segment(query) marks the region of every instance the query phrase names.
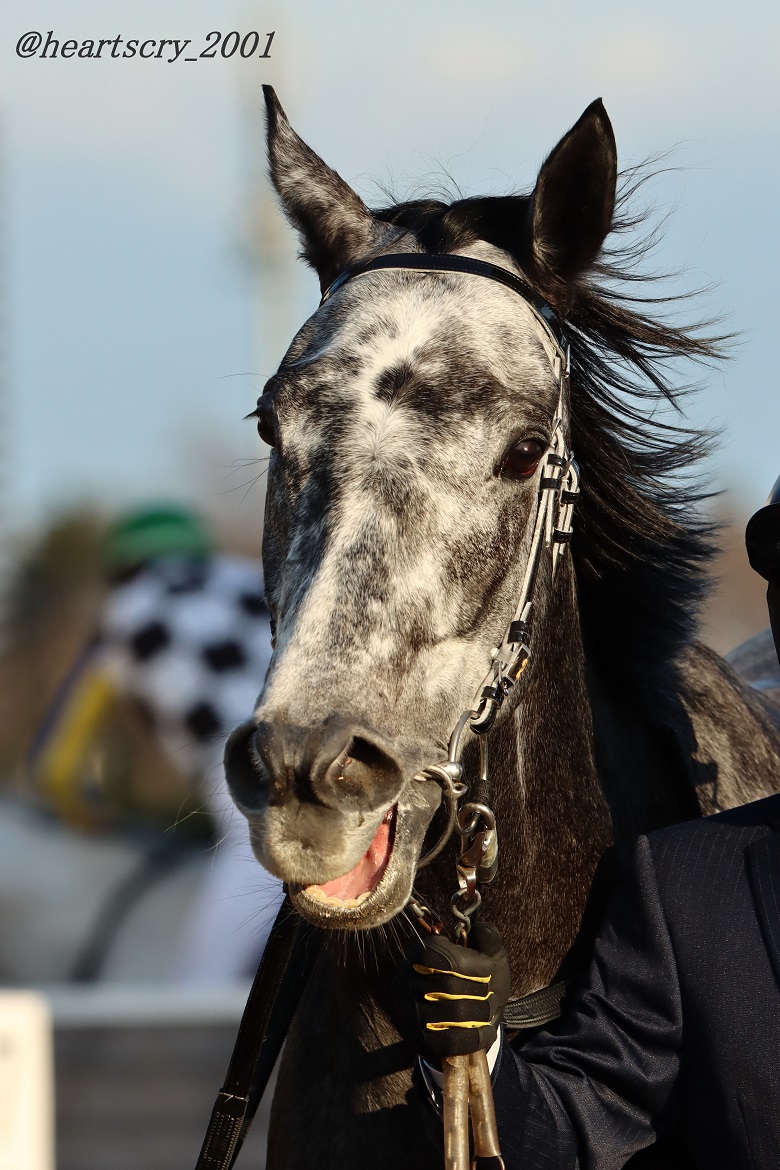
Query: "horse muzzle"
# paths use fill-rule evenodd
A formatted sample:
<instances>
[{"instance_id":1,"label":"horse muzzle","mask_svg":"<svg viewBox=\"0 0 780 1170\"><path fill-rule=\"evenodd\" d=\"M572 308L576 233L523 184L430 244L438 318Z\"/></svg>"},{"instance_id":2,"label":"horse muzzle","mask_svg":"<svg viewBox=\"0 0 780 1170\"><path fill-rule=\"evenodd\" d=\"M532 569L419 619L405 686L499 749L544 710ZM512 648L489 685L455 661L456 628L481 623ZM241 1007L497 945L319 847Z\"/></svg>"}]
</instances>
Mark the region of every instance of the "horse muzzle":
<instances>
[{"instance_id":1,"label":"horse muzzle","mask_svg":"<svg viewBox=\"0 0 780 1170\"><path fill-rule=\"evenodd\" d=\"M423 836L438 804L438 791L432 786L412 782L417 759L403 762L381 733L343 718L331 717L320 729L305 729L273 720L246 723L233 732L226 745L225 768L232 797L249 822L253 849L262 865L288 884L297 909L319 925L369 926L400 911L410 893Z\"/></svg>"}]
</instances>

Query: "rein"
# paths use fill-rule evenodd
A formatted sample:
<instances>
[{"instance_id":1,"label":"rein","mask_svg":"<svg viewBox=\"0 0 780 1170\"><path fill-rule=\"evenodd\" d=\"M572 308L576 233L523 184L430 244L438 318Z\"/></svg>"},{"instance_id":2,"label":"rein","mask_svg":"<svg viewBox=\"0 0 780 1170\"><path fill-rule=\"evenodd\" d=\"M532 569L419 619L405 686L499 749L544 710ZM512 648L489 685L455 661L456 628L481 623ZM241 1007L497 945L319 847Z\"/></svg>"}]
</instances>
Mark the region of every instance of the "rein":
<instances>
[{"instance_id":1,"label":"rein","mask_svg":"<svg viewBox=\"0 0 780 1170\"><path fill-rule=\"evenodd\" d=\"M496 281L520 295L531 312L535 329L553 370L559 391L548 449L540 464L537 501L529 522L530 550L516 607L499 643L490 652L490 667L470 707L460 717L451 733L446 760L425 766L413 780L439 783L447 810L447 824L439 840L418 864L421 868L441 853L454 831L461 841L450 911L456 921L455 940L466 946L472 920L482 902L478 884L492 881L498 867L498 837L490 784L487 735L505 698L520 683L531 657L534 592L542 556L550 554L552 578L572 535L573 513L579 490L579 472L568 441L570 350L558 317L523 279L503 268L467 256L402 253L376 257L343 272L323 293L320 306L347 282L372 271L392 270L473 275ZM196 1170L231 1170L285 1039L316 953L285 900L268 940L242 1019L227 1078L215 1104ZM446 1170L469 1170L469 1109L472 1117L474 1158L494 1158L502 1166L486 1052L445 1059L443 1097ZM534 1028L558 1016L565 985L558 983L507 1004L503 1020L509 1028ZM466 727L479 737L480 759L479 777L472 788L463 782L462 749ZM412 899L407 905L425 931L441 934L444 925L429 908Z\"/></svg>"}]
</instances>

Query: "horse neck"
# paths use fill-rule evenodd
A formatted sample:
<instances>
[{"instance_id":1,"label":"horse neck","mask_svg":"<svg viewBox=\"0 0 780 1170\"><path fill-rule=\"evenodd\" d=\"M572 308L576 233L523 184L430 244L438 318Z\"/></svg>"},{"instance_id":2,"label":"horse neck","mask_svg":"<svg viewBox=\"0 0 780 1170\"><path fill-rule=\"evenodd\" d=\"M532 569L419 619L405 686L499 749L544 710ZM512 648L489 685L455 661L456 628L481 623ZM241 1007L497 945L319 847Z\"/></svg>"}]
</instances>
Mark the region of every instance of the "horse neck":
<instances>
[{"instance_id":1,"label":"horse neck","mask_svg":"<svg viewBox=\"0 0 780 1170\"><path fill-rule=\"evenodd\" d=\"M594 754L592 720L585 680L585 662L572 565L568 557L561 565L554 584L544 583L548 601L536 625L528 682L516 709L491 732L490 761L499 837L499 870L492 884L483 890L484 916L494 922L502 933L513 973L513 992L519 996L550 983L576 938L596 867L611 839L610 815L599 781Z\"/></svg>"},{"instance_id":2,"label":"horse neck","mask_svg":"<svg viewBox=\"0 0 780 1170\"><path fill-rule=\"evenodd\" d=\"M610 809L617 857L624 858L640 833L700 815L696 792L689 773L690 757L697 751L697 739L686 706L686 695L678 664L674 659L652 662L646 671L643 688L627 681L623 670L608 669L609 648L603 635L600 639L600 661L589 655L587 681L590 708L593 716L595 757L601 786ZM639 647L635 659L641 660Z\"/></svg>"}]
</instances>

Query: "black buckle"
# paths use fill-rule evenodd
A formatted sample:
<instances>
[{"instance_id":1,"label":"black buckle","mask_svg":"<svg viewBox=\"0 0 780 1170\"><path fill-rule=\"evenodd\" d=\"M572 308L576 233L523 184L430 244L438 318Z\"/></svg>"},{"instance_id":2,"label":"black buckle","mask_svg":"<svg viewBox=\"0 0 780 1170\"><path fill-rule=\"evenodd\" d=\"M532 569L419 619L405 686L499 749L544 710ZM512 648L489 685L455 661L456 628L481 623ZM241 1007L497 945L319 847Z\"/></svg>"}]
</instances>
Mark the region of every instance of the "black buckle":
<instances>
[{"instance_id":1,"label":"black buckle","mask_svg":"<svg viewBox=\"0 0 780 1170\"><path fill-rule=\"evenodd\" d=\"M511 643L522 643L527 641L530 631L529 622L520 620L510 622L507 637L507 641Z\"/></svg>"}]
</instances>

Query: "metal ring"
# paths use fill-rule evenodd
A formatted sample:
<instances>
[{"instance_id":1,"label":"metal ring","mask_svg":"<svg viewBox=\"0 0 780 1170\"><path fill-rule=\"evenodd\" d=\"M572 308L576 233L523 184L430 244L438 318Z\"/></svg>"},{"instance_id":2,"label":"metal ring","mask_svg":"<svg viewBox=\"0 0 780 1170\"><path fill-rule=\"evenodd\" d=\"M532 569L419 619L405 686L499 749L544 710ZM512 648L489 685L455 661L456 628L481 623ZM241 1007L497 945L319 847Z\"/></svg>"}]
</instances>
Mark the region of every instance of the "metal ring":
<instances>
[{"instance_id":1,"label":"metal ring","mask_svg":"<svg viewBox=\"0 0 780 1170\"><path fill-rule=\"evenodd\" d=\"M462 794L458 790L466 786L456 787L451 777L442 765L433 765L417 775L424 778L437 780L441 783L443 799L447 802L447 823L437 843L417 863L418 870L428 864L441 853L451 836L456 823L457 811L457 802Z\"/></svg>"},{"instance_id":2,"label":"metal ring","mask_svg":"<svg viewBox=\"0 0 780 1170\"><path fill-rule=\"evenodd\" d=\"M464 838L473 836L475 832L480 819L480 814L477 812L472 813L466 825L462 824L462 815L465 805L459 809L456 821L456 830Z\"/></svg>"},{"instance_id":3,"label":"metal ring","mask_svg":"<svg viewBox=\"0 0 780 1170\"><path fill-rule=\"evenodd\" d=\"M494 812L488 805L478 802L467 802L458 810L457 819L458 831L464 836L470 836L474 834L478 820L481 816L484 822L485 831L490 832L496 828L496 818ZM462 820L463 814L471 810L471 814L468 824L464 826Z\"/></svg>"},{"instance_id":4,"label":"metal ring","mask_svg":"<svg viewBox=\"0 0 780 1170\"><path fill-rule=\"evenodd\" d=\"M477 717L477 712L470 710L466 710L460 717L450 737L448 752L448 762L455 764L458 760L460 749L460 743L464 729L467 723Z\"/></svg>"}]
</instances>

